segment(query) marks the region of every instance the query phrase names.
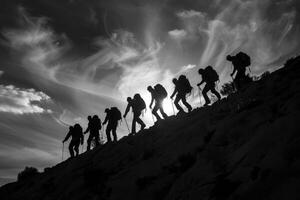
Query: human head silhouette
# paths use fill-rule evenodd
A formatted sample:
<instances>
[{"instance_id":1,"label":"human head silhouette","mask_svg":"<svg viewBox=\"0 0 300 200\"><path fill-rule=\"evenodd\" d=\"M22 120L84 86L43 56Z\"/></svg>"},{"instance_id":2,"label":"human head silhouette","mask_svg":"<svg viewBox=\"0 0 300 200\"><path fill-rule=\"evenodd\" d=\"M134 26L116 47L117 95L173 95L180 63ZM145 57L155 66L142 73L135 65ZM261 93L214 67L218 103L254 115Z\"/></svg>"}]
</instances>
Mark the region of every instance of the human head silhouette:
<instances>
[{"instance_id":1,"label":"human head silhouette","mask_svg":"<svg viewBox=\"0 0 300 200\"><path fill-rule=\"evenodd\" d=\"M205 69L200 68L198 71L199 74L203 74L204 70Z\"/></svg>"},{"instance_id":2,"label":"human head silhouette","mask_svg":"<svg viewBox=\"0 0 300 200\"><path fill-rule=\"evenodd\" d=\"M105 111L105 113L108 113L109 112L109 108L106 108Z\"/></svg>"},{"instance_id":3,"label":"human head silhouette","mask_svg":"<svg viewBox=\"0 0 300 200\"><path fill-rule=\"evenodd\" d=\"M134 100L141 99L141 95L138 93L137 92L134 96L133 100L134 98Z\"/></svg>"},{"instance_id":4,"label":"human head silhouette","mask_svg":"<svg viewBox=\"0 0 300 200\"><path fill-rule=\"evenodd\" d=\"M178 81L177 80L176 78L173 78L172 81L174 84Z\"/></svg>"},{"instance_id":5,"label":"human head silhouette","mask_svg":"<svg viewBox=\"0 0 300 200\"><path fill-rule=\"evenodd\" d=\"M81 127L77 122L74 126L74 129L77 129Z\"/></svg>"},{"instance_id":6,"label":"human head silhouette","mask_svg":"<svg viewBox=\"0 0 300 200\"><path fill-rule=\"evenodd\" d=\"M89 116L86 118L90 121L92 118L93 117Z\"/></svg>"},{"instance_id":7,"label":"human head silhouette","mask_svg":"<svg viewBox=\"0 0 300 200\"><path fill-rule=\"evenodd\" d=\"M131 97L127 97L127 102L131 102L132 100L132 98Z\"/></svg>"},{"instance_id":8,"label":"human head silhouette","mask_svg":"<svg viewBox=\"0 0 300 200\"><path fill-rule=\"evenodd\" d=\"M226 58L228 61L232 61L233 56L229 55L228 54Z\"/></svg>"},{"instance_id":9,"label":"human head silhouette","mask_svg":"<svg viewBox=\"0 0 300 200\"><path fill-rule=\"evenodd\" d=\"M153 91L154 90L152 86L148 86L147 89L149 92Z\"/></svg>"}]
</instances>

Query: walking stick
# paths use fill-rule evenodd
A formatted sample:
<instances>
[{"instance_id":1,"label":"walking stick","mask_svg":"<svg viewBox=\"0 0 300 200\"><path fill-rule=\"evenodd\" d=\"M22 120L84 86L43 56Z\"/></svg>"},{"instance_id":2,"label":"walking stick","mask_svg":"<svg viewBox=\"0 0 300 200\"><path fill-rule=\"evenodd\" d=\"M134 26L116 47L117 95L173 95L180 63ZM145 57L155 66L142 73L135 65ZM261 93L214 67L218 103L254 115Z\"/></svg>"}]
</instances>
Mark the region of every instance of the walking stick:
<instances>
[{"instance_id":1,"label":"walking stick","mask_svg":"<svg viewBox=\"0 0 300 200\"><path fill-rule=\"evenodd\" d=\"M62 160L63 162L64 152L64 144L63 142L62 155Z\"/></svg>"},{"instance_id":2,"label":"walking stick","mask_svg":"<svg viewBox=\"0 0 300 200\"><path fill-rule=\"evenodd\" d=\"M126 118L124 117L127 129L128 129L129 135L130 133L130 131Z\"/></svg>"}]
</instances>

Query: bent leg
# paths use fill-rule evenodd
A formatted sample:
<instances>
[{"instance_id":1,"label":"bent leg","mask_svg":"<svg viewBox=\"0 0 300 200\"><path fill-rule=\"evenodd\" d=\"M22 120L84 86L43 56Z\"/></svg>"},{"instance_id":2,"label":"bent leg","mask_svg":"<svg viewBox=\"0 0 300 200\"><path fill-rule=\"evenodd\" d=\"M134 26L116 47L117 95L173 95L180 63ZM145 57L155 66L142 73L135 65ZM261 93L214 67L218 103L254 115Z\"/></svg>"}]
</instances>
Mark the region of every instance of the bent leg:
<instances>
[{"instance_id":1,"label":"bent leg","mask_svg":"<svg viewBox=\"0 0 300 200\"><path fill-rule=\"evenodd\" d=\"M211 92L215 95L217 96L218 100L222 99L221 98L220 94L216 91L215 86L214 84L211 88Z\"/></svg>"},{"instance_id":2,"label":"bent leg","mask_svg":"<svg viewBox=\"0 0 300 200\"><path fill-rule=\"evenodd\" d=\"M179 106L179 101L180 101L182 97L181 98L182 95L177 94L176 98L175 99L174 103L176 107L179 112L184 112L180 105Z\"/></svg>"},{"instance_id":3,"label":"bent leg","mask_svg":"<svg viewBox=\"0 0 300 200\"><path fill-rule=\"evenodd\" d=\"M187 107L189 113L190 112L192 111L192 108L190 104L188 102L187 104L186 98L184 95L181 100L183 104Z\"/></svg>"},{"instance_id":4,"label":"bent leg","mask_svg":"<svg viewBox=\"0 0 300 200\"><path fill-rule=\"evenodd\" d=\"M144 129L146 125L144 123L140 118L141 113L140 115L140 113L133 114L135 115L135 121L141 125L141 130L143 130Z\"/></svg>"},{"instance_id":5,"label":"bent leg","mask_svg":"<svg viewBox=\"0 0 300 200\"><path fill-rule=\"evenodd\" d=\"M91 132L87 141L87 151L89 151L90 150L91 142L93 138L91 134Z\"/></svg>"},{"instance_id":6,"label":"bent leg","mask_svg":"<svg viewBox=\"0 0 300 200\"><path fill-rule=\"evenodd\" d=\"M136 133L136 114L134 114L132 124L132 129L131 133L134 134Z\"/></svg>"},{"instance_id":7,"label":"bent leg","mask_svg":"<svg viewBox=\"0 0 300 200\"><path fill-rule=\"evenodd\" d=\"M100 142L99 133L98 131L96 132L95 133L95 137L94 135L95 139L95 145L97 146L101 145L100 144L99 140Z\"/></svg>"},{"instance_id":8,"label":"bent leg","mask_svg":"<svg viewBox=\"0 0 300 200\"><path fill-rule=\"evenodd\" d=\"M159 102L159 110L164 119L168 118L168 115L164 112L163 105L163 100Z\"/></svg>"},{"instance_id":9,"label":"bent leg","mask_svg":"<svg viewBox=\"0 0 300 200\"><path fill-rule=\"evenodd\" d=\"M69 145L69 151L71 158L75 156L74 155L73 147L74 145L72 140Z\"/></svg>"},{"instance_id":10,"label":"bent leg","mask_svg":"<svg viewBox=\"0 0 300 200\"><path fill-rule=\"evenodd\" d=\"M79 149L80 141L77 141L75 145L74 146L75 154L76 152L75 156L78 156L79 154Z\"/></svg>"},{"instance_id":11,"label":"bent leg","mask_svg":"<svg viewBox=\"0 0 300 200\"><path fill-rule=\"evenodd\" d=\"M202 94L205 100L205 102L204 106L208 105L210 103L210 99L208 98L207 94L210 89L208 84L206 84L202 92Z\"/></svg>"},{"instance_id":12,"label":"bent leg","mask_svg":"<svg viewBox=\"0 0 300 200\"><path fill-rule=\"evenodd\" d=\"M107 124L106 130L107 142L111 142L110 130L111 130L110 126L108 125Z\"/></svg>"},{"instance_id":13,"label":"bent leg","mask_svg":"<svg viewBox=\"0 0 300 200\"><path fill-rule=\"evenodd\" d=\"M159 105L158 102L156 102L154 107L152 111L152 113L156 118L157 120L161 120L161 118L158 114Z\"/></svg>"},{"instance_id":14,"label":"bent leg","mask_svg":"<svg viewBox=\"0 0 300 200\"><path fill-rule=\"evenodd\" d=\"M113 126L112 130L112 134L115 142L117 141L117 133L116 135L117 124Z\"/></svg>"}]
</instances>

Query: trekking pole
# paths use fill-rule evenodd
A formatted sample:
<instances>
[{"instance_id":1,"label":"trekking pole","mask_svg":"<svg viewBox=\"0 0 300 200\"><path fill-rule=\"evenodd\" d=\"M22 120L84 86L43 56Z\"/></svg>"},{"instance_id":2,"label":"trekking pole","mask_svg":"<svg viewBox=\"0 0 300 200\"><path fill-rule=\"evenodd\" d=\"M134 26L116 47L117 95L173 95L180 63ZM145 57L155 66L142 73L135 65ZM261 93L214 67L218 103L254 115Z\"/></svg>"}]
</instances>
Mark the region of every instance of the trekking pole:
<instances>
[{"instance_id":1,"label":"trekking pole","mask_svg":"<svg viewBox=\"0 0 300 200\"><path fill-rule=\"evenodd\" d=\"M124 118L125 120L126 126L128 130L128 131L130 135L130 131L126 118Z\"/></svg>"},{"instance_id":2,"label":"trekking pole","mask_svg":"<svg viewBox=\"0 0 300 200\"><path fill-rule=\"evenodd\" d=\"M63 162L64 152L64 144L63 142L62 155L62 160Z\"/></svg>"}]
</instances>

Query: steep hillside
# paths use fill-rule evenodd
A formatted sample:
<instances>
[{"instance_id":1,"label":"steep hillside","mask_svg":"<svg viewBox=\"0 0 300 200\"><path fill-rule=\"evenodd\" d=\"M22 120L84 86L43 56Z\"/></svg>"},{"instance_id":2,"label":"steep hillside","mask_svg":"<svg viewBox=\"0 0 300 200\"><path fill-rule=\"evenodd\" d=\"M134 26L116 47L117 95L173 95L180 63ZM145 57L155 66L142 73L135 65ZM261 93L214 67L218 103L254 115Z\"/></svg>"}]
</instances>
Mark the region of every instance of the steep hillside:
<instances>
[{"instance_id":1,"label":"steep hillside","mask_svg":"<svg viewBox=\"0 0 300 200\"><path fill-rule=\"evenodd\" d=\"M105 145L71 160L65 161L30 179L6 185L0 188L1 199L6 200L20 199L25 200L75 200L98 199L114 200L121 199L163 199L167 200L208 199L273 199L300 199L300 81L300 57L289 61L285 67L258 81L253 83L240 95L234 94L210 107L200 108L187 115L176 117L171 117L160 124L145 130L134 136L125 137L115 144Z\"/></svg>"}]
</instances>

